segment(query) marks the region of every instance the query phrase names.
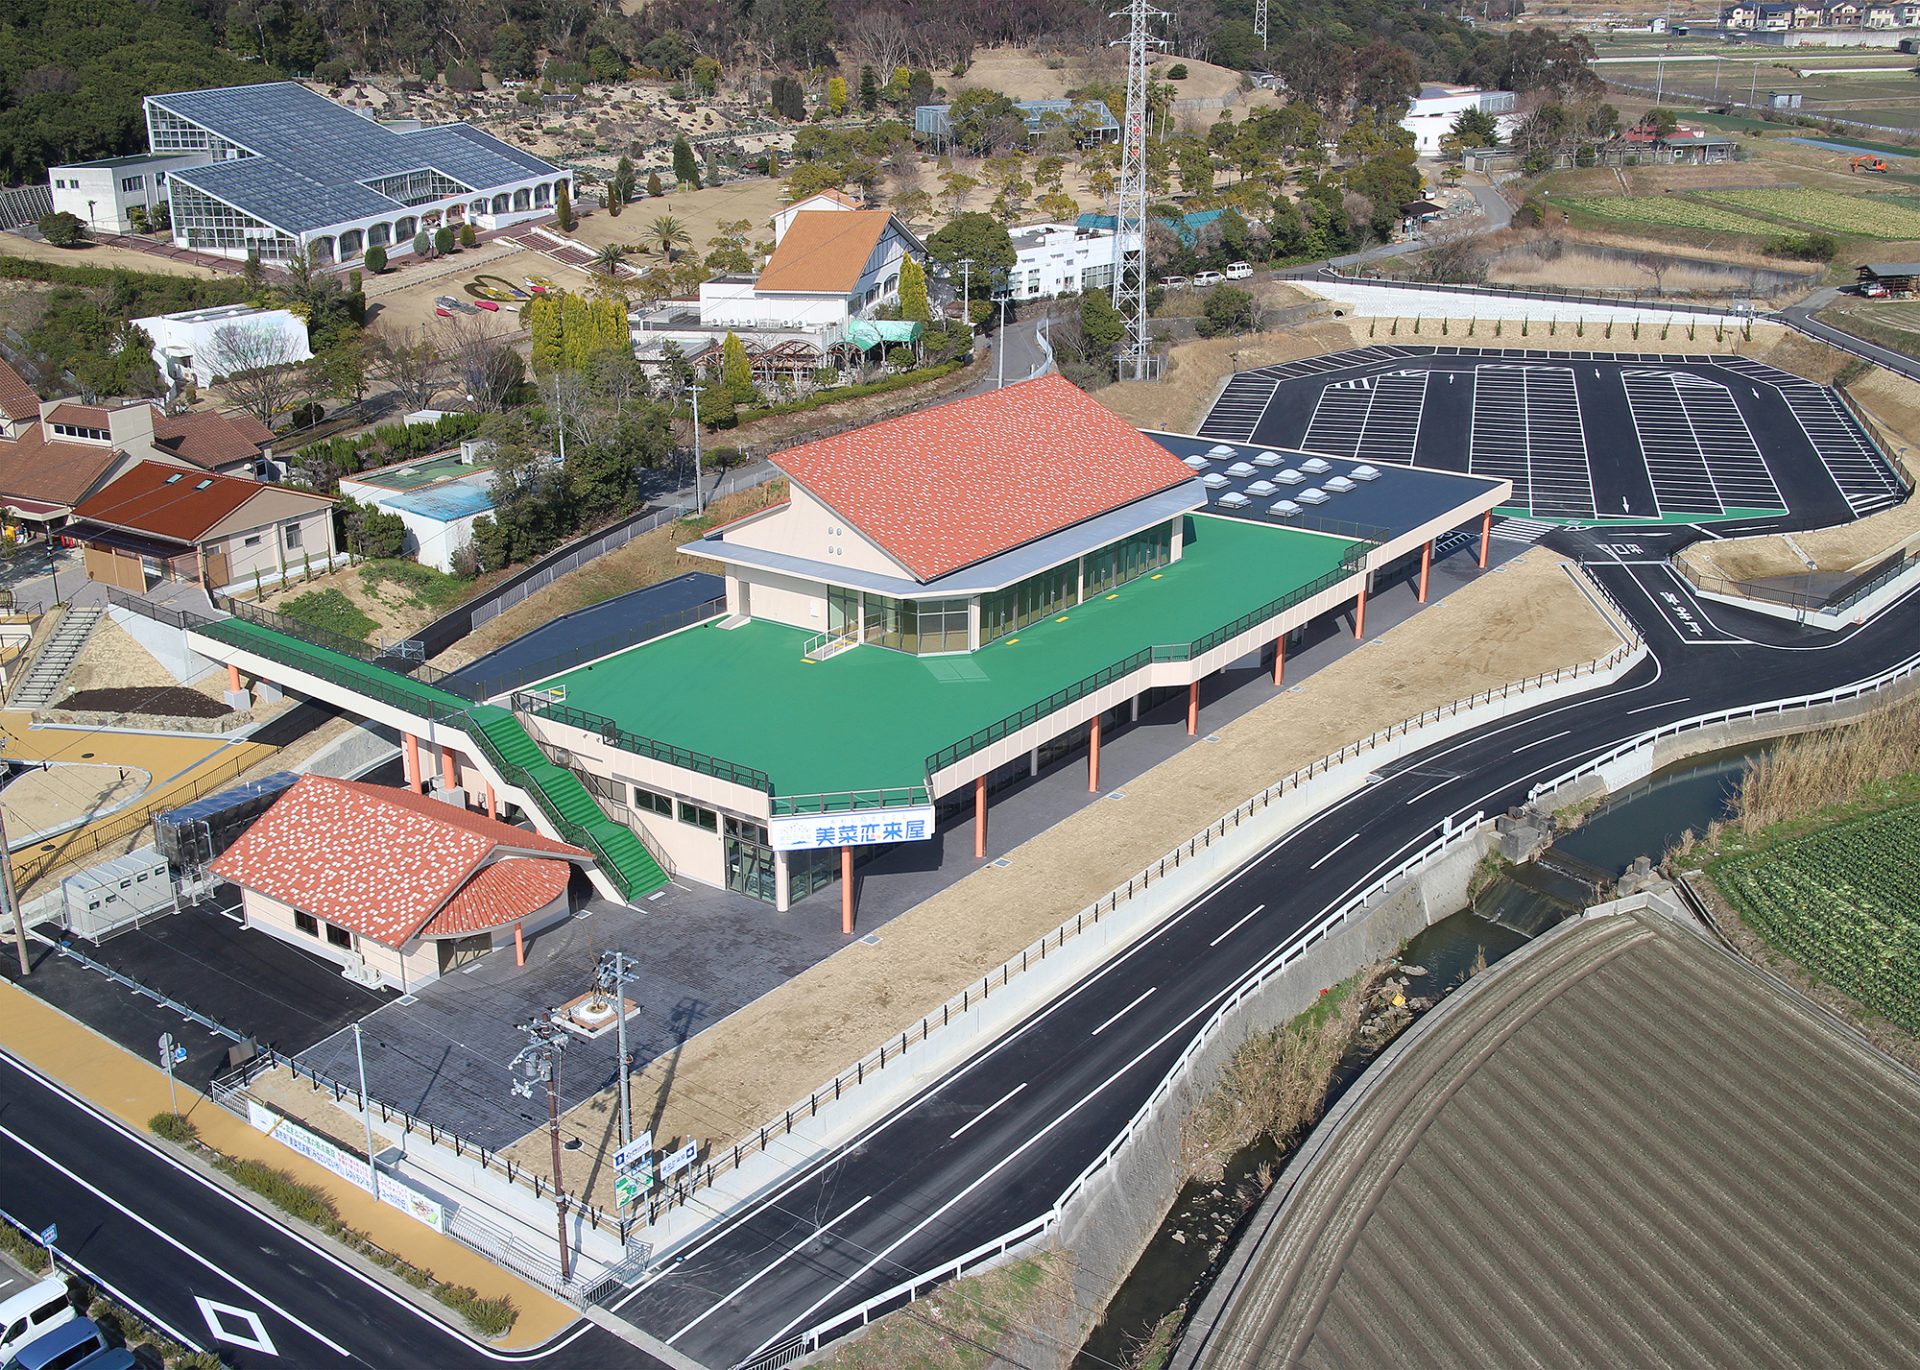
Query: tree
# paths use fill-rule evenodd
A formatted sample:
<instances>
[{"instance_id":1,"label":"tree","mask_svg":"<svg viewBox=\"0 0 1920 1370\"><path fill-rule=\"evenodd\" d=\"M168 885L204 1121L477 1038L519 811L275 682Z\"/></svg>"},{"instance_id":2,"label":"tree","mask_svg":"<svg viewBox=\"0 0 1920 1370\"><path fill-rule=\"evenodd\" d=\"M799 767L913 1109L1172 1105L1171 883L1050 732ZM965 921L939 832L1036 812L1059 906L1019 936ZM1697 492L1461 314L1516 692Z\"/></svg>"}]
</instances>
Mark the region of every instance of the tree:
<instances>
[{"instance_id":1,"label":"tree","mask_svg":"<svg viewBox=\"0 0 1920 1370\"><path fill-rule=\"evenodd\" d=\"M556 224L563 233L571 233L575 228L577 221L572 207L569 183L563 180L557 184L555 194L555 216Z\"/></svg>"},{"instance_id":2,"label":"tree","mask_svg":"<svg viewBox=\"0 0 1920 1370\"><path fill-rule=\"evenodd\" d=\"M659 244L663 256L668 263L673 262L675 248L690 244L691 237L681 220L671 215L656 216L648 228L648 240Z\"/></svg>"},{"instance_id":3,"label":"tree","mask_svg":"<svg viewBox=\"0 0 1920 1370\"><path fill-rule=\"evenodd\" d=\"M423 229L413 237L412 246L415 255L424 259L430 258L435 254L436 246L433 234Z\"/></svg>"},{"instance_id":4,"label":"tree","mask_svg":"<svg viewBox=\"0 0 1920 1370\"><path fill-rule=\"evenodd\" d=\"M456 234L450 226L442 225L433 232L433 248L435 256L443 256L454 251L457 243Z\"/></svg>"},{"instance_id":5,"label":"tree","mask_svg":"<svg viewBox=\"0 0 1920 1370\"><path fill-rule=\"evenodd\" d=\"M931 322L932 317L928 296L925 272L918 260L909 255L902 259L898 291L900 315L903 320L925 323Z\"/></svg>"},{"instance_id":6,"label":"tree","mask_svg":"<svg viewBox=\"0 0 1920 1370\"><path fill-rule=\"evenodd\" d=\"M524 371L519 357L508 340L491 331L490 315L460 316L439 320L434 341L442 355L453 363L456 378L473 407L483 413L502 409L510 393L524 380Z\"/></svg>"},{"instance_id":7,"label":"tree","mask_svg":"<svg viewBox=\"0 0 1920 1370\"><path fill-rule=\"evenodd\" d=\"M203 359L236 403L268 427L310 393L312 377L304 355L307 351L305 341L280 330L234 322L215 328Z\"/></svg>"},{"instance_id":8,"label":"tree","mask_svg":"<svg viewBox=\"0 0 1920 1370\"><path fill-rule=\"evenodd\" d=\"M471 249L477 246L477 234L472 224L469 222L461 224L458 235L459 246L463 249Z\"/></svg>"},{"instance_id":9,"label":"tree","mask_svg":"<svg viewBox=\"0 0 1920 1370\"><path fill-rule=\"evenodd\" d=\"M646 184L647 194L654 199L664 195L664 188L657 172L650 172Z\"/></svg>"},{"instance_id":10,"label":"tree","mask_svg":"<svg viewBox=\"0 0 1920 1370\"><path fill-rule=\"evenodd\" d=\"M610 279L616 278L628 252L628 247L620 244L609 243L599 248L594 257L594 268Z\"/></svg>"},{"instance_id":11,"label":"tree","mask_svg":"<svg viewBox=\"0 0 1920 1370\"><path fill-rule=\"evenodd\" d=\"M355 328L352 333L338 338L318 357L320 379L328 395L357 405L361 403L367 390L373 349L371 341L365 332Z\"/></svg>"},{"instance_id":12,"label":"tree","mask_svg":"<svg viewBox=\"0 0 1920 1370\"><path fill-rule=\"evenodd\" d=\"M1499 120L1494 114L1475 108L1461 111L1456 117L1451 129L1451 136L1458 138L1461 149L1472 148L1494 147L1499 145Z\"/></svg>"},{"instance_id":13,"label":"tree","mask_svg":"<svg viewBox=\"0 0 1920 1370\"><path fill-rule=\"evenodd\" d=\"M720 62L711 56L702 55L694 60L689 71L695 86L704 95L711 96L715 94L722 69Z\"/></svg>"},{"instance_id":14,"label":"tree","mask_svg":"<svg viewBox=\"0 0 1920 1370\"><path fill-rule=\"evenodd\" d=\"M748 405L758 399L751 364L743 342L729 330L722 344L721 388L735 406Z\"/></svg>"},{"instance_id":15,"label":"tree","mask_svg":"<svg viewBox=\"0 0 1920 1370\"><path fill-rule=\"evenodd\" d=\"M64 210L41 216L36 222L36 228L44 239L52 246L63 248L75 246L86 238L86 225L75 215Z\"/></svg>"},{"instance_id":16,"label":"tree","mask_svg":"<svg viewBox=\"0 0 1920 1370\"><path fill-rule=\"evenodd\" d=\"M1024 134L1024 122L1020 121L1012 100L1002 93L985 88L975 88L962 92L949 106L948 119L953 145L971 155L984 156L1002 147L1010 146L1020 135L1008 140L1009 127L1002 121L1008 117L1018 122L1020 133Z\"/></svg>"},{"instance_id":17,"label":"tree","mask_svg":"<svg viewBox=\"0 0 1920 1370\"><path fill-rule=\"evenodd\" d=\"M1093 290L1082 295L1080 303L1080 321L1083 343L1083 356L1110 379L1116 373L1118 350L1126 335L1127 327L1125 316L1113 303L1105 290Z\"/></svg>"},{"instance_id":18,"label":"tree","mask_svg":"<svg viewBox=\"0 0 1920 1370\"><path fill-rule=\"evenodd\" d=\"M717 225L715 236L710 239L704 264L707 270L716 275L735 273L744 274L753 271L753 258L748 247L748 236L752 227L751 220L720 221Z\"/></svg>"},{"instance_id":19,"label":"tree","mask_svg":"<svg viewBox=\"0 0 1920 1370\"><path fill-rule=\"evenodd\" d=\"M830 113L837 117L845 113L848 102L848 88L845 78L837 75L829 78L827 85L827 102Z\"/></svg>"},{"instance_id":20,"label":"tree","mask_svg":"<svg viewBox=\"0 0 1920 1370\"><path fill-rule=\"evenodd\" d=\"M1258 309L1251 293L1238 287L1222 285L1211 290L1205 303L1203 316L1196 324L1196 331L1204 338L1250 331L1258 326Z\"/></svg>"},{"instance_id":21,"label":"tree","mask_svg":"<svg viewBox=\"0 0 1920 1370\"><path fill-rule=\"evenodd\" d=\"M336 510L343 542L356 555L369 559L388 559L402 557L406 551L407 527L400 515L383 510L374 505L344 497Z\"/></svg>"},{"instance_id":22,"label":"tree","mask_svg":"<svg viewBox=\"0 0 1920 1370\"><path fill-rule=\"evenodd\" d=\"M558 297L550 293L541 293L529 301L524 314L530 330L530 357L534 375L543 377L555 371L563 363L561 305Z\"/></svg>"},{"instance_id":23,"label":"tree","mask_svg":"<svg viewBox=\"0 0 1920 1370\"><path fill-rule=\"evenodd\" d=\"M517 24L510 22L501 25L496 31L489 56L492 67L496 74L507 77L523 77L533 71L534 52L533 45L526 32Z\"/></svg>"},{"instance_id":24,"label":"tree","mask_svg":"<svg viewBox=\"0 0 1920 1370\"><path fill-rule=\"evenodd\" d=\"M947 268L950 281L967 277L970 299L983 299L991 293L991 278L994 270L1012 270L1016 257L1007 227L987 213L971 212L958 215L925 240L930 256ZM958 264L964 258L971 258L970 272L963 273Z\"/></svg>"},{"instance_id":25,"label":"tree","mask_svg":"<svg viewBox=\"0 0 1920 1370\"><path fill-rule=\"evenodd\" d=\"M371 275L378 275L384 272L387 266L387 255L384 249L378 245L367 247L363 259L364 270Z\"/></svg>"},{"instance_id":26,"label":"tree","mask_svg":"<svg viewBox=\"0 0 1920 1370\"><path fill-rule=\"evenodd\" d=\"M770 86L770 103L775 112L790 120L798 122L806 119L805 97L799 82L792 77L783 75L774 77Z\"/></svg>"},{"instance_id":27,"label":"tree","mask_svg":"<svg viewBox=\"0 0 1920 1370\"><path fill-rule=\"evenodd\" d=\"M874 67L869 64L862 66L858 91L859 106L865 112L873 112L877 107L879 100L879 89Z\"/></svg>"},{"instance_id":28,"label":"tree","mask_svg":"<svg viewBox=\"0 0 1920 1370\"><path fill-rule=\"evenodd\" d=\"M431 408L435 400L447 387L448 381L444 359L429 341L420 337L397 341L386 338L375 338L369 367L371 375L394 390L404 412Z\"/></svg>"},{"instance_id":29,"label":"tree","mask_svg":"<svg viewBox=\"0 0 1920 1370\"><path fill-rule=\"evenodd\" d=\"M683 135L676 138L672 150L672 165L676 181L681 188L698 190L702 185L698 164L687 138Z\"/></svg>"}]
</instances>

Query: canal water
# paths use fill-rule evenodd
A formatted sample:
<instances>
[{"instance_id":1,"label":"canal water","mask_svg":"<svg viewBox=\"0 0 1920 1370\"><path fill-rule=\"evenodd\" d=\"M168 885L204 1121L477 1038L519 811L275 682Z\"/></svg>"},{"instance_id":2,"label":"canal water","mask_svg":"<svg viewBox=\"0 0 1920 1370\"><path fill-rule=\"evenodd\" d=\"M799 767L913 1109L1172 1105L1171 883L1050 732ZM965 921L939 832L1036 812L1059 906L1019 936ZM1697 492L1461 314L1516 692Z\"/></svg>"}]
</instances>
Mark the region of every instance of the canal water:
<instances>
[{"instance_id":1,"label":"canal water","mask_svg":"<svg viewBox=\"0 0 1920 1370\"><path fill-rule=\"evenodd\" d=\"M1641 855L1657 860L1689 830L1701 834L1712 822L1728 817L1745 767L1765 748L1714 754L1684 763L1624 789L1592 813L1582 827L1558 839L1543 861L1501 876L1476 901L1499 922L1467 908L1442 919L1411 939L1401 954L1401 964L1426 971L1410 980L1407 993L1437 1002L1466 980L1477 963L1494 964L1580 907L1577 872L1615 879ZM1174 1318L1198 1304L1238 1229L1292 1152L1265 1140L1244 1149L1229 1162L1223 1180L1188 1182L1074 1361L1074 1370L1110 1370L1154 1363L1141 1355ZM1362 1072L1374 1054L1355 1052L1342 1062L1328 1090L1328 1108Z\"/></svg>"}]
</instances>

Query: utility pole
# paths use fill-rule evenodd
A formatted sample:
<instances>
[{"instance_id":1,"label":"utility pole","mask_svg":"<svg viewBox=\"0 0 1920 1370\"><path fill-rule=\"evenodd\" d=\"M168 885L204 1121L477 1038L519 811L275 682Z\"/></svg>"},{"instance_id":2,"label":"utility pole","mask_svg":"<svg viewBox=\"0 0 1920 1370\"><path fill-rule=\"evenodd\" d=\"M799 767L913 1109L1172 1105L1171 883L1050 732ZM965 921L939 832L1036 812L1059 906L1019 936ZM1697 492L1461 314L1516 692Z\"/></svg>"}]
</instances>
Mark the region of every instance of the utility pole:
<instances>
[{"instance_id":1,"label":"utility pole","mask_svg":"<svg viewBox=\"0 0 1920 1370\"><path fill-rule=\"evenodd\" d=\"M6 830L4 805L0 805L0 892L3 892L7 908L11 915L20 971L23 978L30 974L31 967L27 949L26 929L12 871L9 841ZM0 750L4 750L9 739L0 734Z\"/></svg>"},{"instance_id":2,"label":"utility pole","mask_svg":"<svg viewBox=\"0 0 1920 1370\"><path fill-rule=\"evenodd\" d=\"M602 953L595 971L595 983L598 991L612 994L617 1027L617 1047L619 1063L619 1136L623 1146L632 1141L630 1097L630 1067L627 1043L625 987L634 977L627 967L627 960L620 950Z\"/></svg>"},{"instance_id":3,"label":"utility pole","mask_svg":"<svg viewBox=\"0 0 1920 1370\"><path fill-rule=\"evenodd\" d=\"M963 320L971 338L972 326L970 307L970 270L973 260L969 257L964 257L958 260L963 272L963 290L962 294Z\"/></svg>"},{"instance_id":4,"label":"utility pole","mask_svg":"<svg viewBox=\"0 0 1920 1370\"><path fill-rule=\"evenodd\" d=\"M1111 300L1127 322L1121 348L1118 371L1122 379L1146 379L1150 357L1149 330L1146 305L1147 283L1146 247L1148 174L1146 154L1149 113L1147 63L1148 48L1163 45L1147 31L1151 20L1166 15L1143 0L1130 0L1129 9L1114 12L1110 17L1126 16L1129 20L1127 81L1116 223L1116 261ZM1129 234L1137 235L1129 252Z\"/></svg>"},{"instance_id":5,"label":"utility pole","mask_svg":"<svg viewBox=\"0 0 1920 1370\"><path fill-rule=\"evenodd\" d=\"M555 1010L549 1008L539 1016L517 1027L529 1037L527 1043L513 1059L508 1069L516 1076L512 1085L513 1093L524 1098L531 1098L536 1087L544 1084L549 1110L548 1130L550 1138L557 1220L561 1281L566 1284L572 1277L572 1259L567 1229L568 1197L565 1189L558 1118L558 1076L560 1060L568 1039L565 1029L556 1021Z\"/></svg>"},{"instance_id":6,"label":"utility pole","mask_svg":"<svg viewBox=\"0 0 1920 1370\"><path fill-rule=\"evenodd\" d=\"M701 471L702 454L698 396L700 388L697 373L688 382L687 389L691 398L693 422L694 486L696 513L704 513Z\"/></svg>"},{"instance_id":7,"label":"utility pole","mask_svg":"<svg viewBox=\"0 0 1920 1370\"><path fill-rule=\"evenodd\" d=\"M370 1104L364 1060L361 1022L355 1021L353 1027L359 1082L360 1099L369 1170L369 1190L378 1199L378 1193L375 1140L371 1122Z\"/></svg>"}]
</instances>

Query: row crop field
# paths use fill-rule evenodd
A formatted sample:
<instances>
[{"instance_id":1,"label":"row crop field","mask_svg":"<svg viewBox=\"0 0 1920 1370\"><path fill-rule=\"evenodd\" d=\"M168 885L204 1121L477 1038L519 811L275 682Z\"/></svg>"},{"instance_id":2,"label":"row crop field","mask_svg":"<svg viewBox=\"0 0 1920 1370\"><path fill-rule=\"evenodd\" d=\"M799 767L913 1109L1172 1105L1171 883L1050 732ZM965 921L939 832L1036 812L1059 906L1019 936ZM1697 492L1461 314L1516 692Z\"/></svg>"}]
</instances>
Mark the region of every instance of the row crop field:
<instances>
[{"instance_id":1,"label":"row crop field","mask_svg":"<svg viewBox=\"0 0 1920 1370\"><path fill-rule=\"evenodd\" d=\"M1703 198L1731 209L1754 211L1831 232L1895 240L1920 240L1920 210L1911 198L1852 194L1801 187L1779 187L1775 188L1703 192Z\"/></svg>"},{"instance_id":2,"label":"row crop field","mask_svg":"<svg viewBox=\"0 0 1920 1370\"><path fill-rule=\"evenodd\" d=\"M1641 196L1555 196L1553 202L1594 216L1625 223L1696 229L1713 232L1749 234L1778 234L1781 230L1779 225L1713 205L1667 195Z\"/></svg>"},{"instance_id":3,"label":"row crop field","mask_svg":"<svg viewBox=\"0 0 1920 1370\"><path fill-rule=\"evenodd\" d=\"M1828 983L1909 1032L1920 1033L1920 886L1913 874L1920 861L1920 806L1908 806L1847 821L1761 851L1715 862L1712 878L1750 926L1819 981Z\"/></svg>"}]
</instances>

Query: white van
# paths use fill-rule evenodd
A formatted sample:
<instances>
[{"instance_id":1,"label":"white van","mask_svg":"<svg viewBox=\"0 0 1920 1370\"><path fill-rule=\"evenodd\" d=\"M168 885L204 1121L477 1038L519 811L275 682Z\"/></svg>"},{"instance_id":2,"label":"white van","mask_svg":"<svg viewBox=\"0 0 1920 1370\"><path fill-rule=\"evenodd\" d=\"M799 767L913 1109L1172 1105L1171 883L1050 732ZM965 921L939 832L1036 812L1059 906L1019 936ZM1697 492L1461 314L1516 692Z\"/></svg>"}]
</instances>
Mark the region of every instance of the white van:
<instances>
[{"instance_id":1,"label":"white van","mask_svg":"<svg viewBox=\"0 0 1920 1370\"><path fill-rule=\"evenodd\" d=\"M1254 274L1252 265L1244 261L1237 261L1228 265L1225 270L1226 279L1234 280L1251 278Z\"/></svg>"},{"instance_id":2,"label":"white van","mask_svg":"<svg viewBox=\"0 0 1920 1370\"><path fill-rule=\"evenodd\" d=\"M0 1302L0 1364L36 1339L77 1317L68 1293L67 1280L55 1275L42 1280Z\"/></svg>"}]
</instances>

